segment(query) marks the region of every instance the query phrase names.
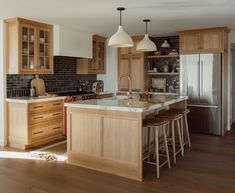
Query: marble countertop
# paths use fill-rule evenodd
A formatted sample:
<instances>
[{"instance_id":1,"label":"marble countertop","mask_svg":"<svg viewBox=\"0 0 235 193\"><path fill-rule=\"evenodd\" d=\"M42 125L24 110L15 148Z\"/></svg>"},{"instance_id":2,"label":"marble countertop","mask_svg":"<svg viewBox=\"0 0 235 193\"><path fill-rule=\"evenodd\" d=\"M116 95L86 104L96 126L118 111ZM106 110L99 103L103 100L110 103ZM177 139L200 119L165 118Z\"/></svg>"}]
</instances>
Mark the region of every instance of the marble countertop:
<instances>
[{"instance_id":1,"label":"marble countertop","mask_svg":"<svg viewBox=\"0 0 235 193\"><path fill-rule=\"evenodd\" d=\"M42 97L22 97L8 98L7 97L6 102L23 103L28 103L26 104L31 103L44 102L56 100L62 100L66 98L67 97L61 96L44 96Z\"/></svg>"},{"instance_id":2,"label":"marble countertop","mask_svg":"<svg viewBox=\"0 0 235 193\"><path fill-rule=\"evenodd\" d=\"M188 99L188 97L186 96L165 95L154 95L152 98L146 99L141 100L137 98L133 99L129 99L118 97L114 97L102 99L95 99L82 101L78 101L70 103L65 103L65 106L70 107L83 108L94 109L111 110L118 111L139 112L145 112L163 108L172 104L183 101Z\"/></svg>"}]
</instances>

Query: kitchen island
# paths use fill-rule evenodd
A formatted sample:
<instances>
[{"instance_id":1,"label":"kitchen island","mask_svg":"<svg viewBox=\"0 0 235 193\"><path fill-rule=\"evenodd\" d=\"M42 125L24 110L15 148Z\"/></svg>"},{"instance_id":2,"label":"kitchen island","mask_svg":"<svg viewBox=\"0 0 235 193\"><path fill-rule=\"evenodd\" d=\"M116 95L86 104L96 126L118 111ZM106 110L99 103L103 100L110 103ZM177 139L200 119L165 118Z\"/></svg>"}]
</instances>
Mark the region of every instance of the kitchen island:
<instances>
[{"instance_id":1,"label":"kitchen island","mask_svg":"<svg viewBox=\"0 0 235 193\"><path fill-rule=\"evenodd\" d=\"M68 119L68 143L67 147L68 153L68 163L108 173L114 174L132 179L141 181L143 179L142 168L143 136L143 120L146 115L165 109L186 109L187 96L173 96L153 95L153 97L146 99L120 99L115 97L99 100L78 101L73 103L67 103L64 105L68 107L67 113Z\"/></svg>"}]
</instances>

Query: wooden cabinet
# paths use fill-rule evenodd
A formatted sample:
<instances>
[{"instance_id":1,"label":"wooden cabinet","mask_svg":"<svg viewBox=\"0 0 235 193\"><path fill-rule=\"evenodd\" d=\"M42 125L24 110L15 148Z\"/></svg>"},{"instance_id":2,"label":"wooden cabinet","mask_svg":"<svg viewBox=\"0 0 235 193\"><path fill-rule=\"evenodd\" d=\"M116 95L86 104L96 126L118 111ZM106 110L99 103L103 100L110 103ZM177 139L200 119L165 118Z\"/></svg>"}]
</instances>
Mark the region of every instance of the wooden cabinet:
<instances>
[{"instance_id":1,"label":"wooden cabinet","mask_svg":"<svg viewBox=\"0 0 235 193\"><path fill-rule=\"evenodd\" d=\"M185 33L182 35L180 35L180 51L183 52L194 52L198 50L200 46L200 34L198 33Z\"/></svg>"},{"instance_id":2,"label":"wooden cabinet","mask_svg":"<svg viewBox=\"0 0 235 193\"><path fill-rule=\"evenodd\" d=\"M33 103L29 104L25 103L11 102L8 103L8 134L9 132L8 141L8 146L23 149L25 149L46 143L55 140L62 138L63 130L63 100L54 100L56 101Z\"/></svg>"},{"instance_id":3,"label":"wooden cabinet","mask_svg":"<svg viewBox=\"0 0 235 193\"><path fill-rule=\"evenodd\" d=\"M132 37L134 42L134 46L129 48L119 48L118 51L118 77L125 75L131 76L130 77L132 81L132 90L135 91L144 91L145 87L144 78L145 66L144 68L145 58L145 54L142 52L137 52L136 50L136 46L138 42L142 40L143 36L136 36ZM123 91L127 91L128 89L128 80L124 78L120 81L119 88L119 90Z\"/></svg>"},{"instance_id":4,"label":"wooden cabinet","mask_svg":"<svg viewBox=\"0 0 235 193\"><path fill-rule=\"evenodd\" d=\"M7 74L53 74L53 26L46 24L20 18L10 19L4 20L6 27L6 54Z\"/></svg>"},{"instance_id":5,"label":"wooden cabinet","mask_svg":"<svg viewBox=\"0 0 235 193\"><path fill-rule=\"evenodd\" d=\"M223 39L223 33L220 29L220 31L215 31L211 30L213 31L205 31L201 32L200 36L201 42L201 50L207 51L207 50L211 51L215 50L213 51L222 51L223 49L223 43L222 45Z\"/></svg>"},{"instance_id":6,"label":"wooden cabinet","mask_svg":"<svg viewBox=\"0 0 235 193\"><path fill-rule=\"evenodd\" d=\"M93 58L91 59L85 58L87 59L78 59L77 62L77 73L80 74L105 74L106 72L106 42L107 38L96 35L94 35L93 38Z\"/></svg>"},{"instance_id":7,"label":"wooden cabinet","mask_svg":"<svg viewBox=\"0 0 235 193\"><path fill-rule=\"evenodd\" d=\"M227 34L229 30L225 27L220 27L216 28L203 29L193 30L179 31L180 41L180 52L181 54L198 53L206 53L211 52L209 53L217 52L221 52L225 49L225 45L223 43L225 40L225 34Z\"/></svg>"}]
</instances>

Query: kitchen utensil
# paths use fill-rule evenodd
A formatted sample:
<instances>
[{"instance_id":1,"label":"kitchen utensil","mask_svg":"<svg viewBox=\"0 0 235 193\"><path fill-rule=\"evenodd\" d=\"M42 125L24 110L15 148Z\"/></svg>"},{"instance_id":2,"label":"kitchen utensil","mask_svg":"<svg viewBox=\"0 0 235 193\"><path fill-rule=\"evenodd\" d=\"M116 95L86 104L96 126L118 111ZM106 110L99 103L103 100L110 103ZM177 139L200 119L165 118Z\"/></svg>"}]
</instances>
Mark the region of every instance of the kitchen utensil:
<instances>
[{"instance_id":1,"label":"kitchen utensil","mask_svg":"<svg viewBox=\"0 0 235 193\"><path fill-rule=\"evenodd\" d=\"M36 95L36 88L35 87L31 87L30 90L30 97L35 97Z\"/></svg>"},{"instance_id":2,"label":"kitchen utensil","mask_svg":"<svg viewBox=\"0 0 235 193\"><path fill-rule=\"evenodd\" d=\"M38 75L37 76L36 74L35 79L34 78L31 82L31 87L35 87L36 91L36 96L42 96L46 95L45 90L45 84L43 79L40 79Z\"/></svg>"},{"instance_id":3,"label":"kitchen utensil","mask_svg":"<svg viewBox=\"0 0 235 193\"><path fill-rule=\"evenodd\" d=\"M92 91L96 93L97 92L99 88L98 89L99 85L99 82L94 82L92 86Z\"/></svg>"}]
</instances>

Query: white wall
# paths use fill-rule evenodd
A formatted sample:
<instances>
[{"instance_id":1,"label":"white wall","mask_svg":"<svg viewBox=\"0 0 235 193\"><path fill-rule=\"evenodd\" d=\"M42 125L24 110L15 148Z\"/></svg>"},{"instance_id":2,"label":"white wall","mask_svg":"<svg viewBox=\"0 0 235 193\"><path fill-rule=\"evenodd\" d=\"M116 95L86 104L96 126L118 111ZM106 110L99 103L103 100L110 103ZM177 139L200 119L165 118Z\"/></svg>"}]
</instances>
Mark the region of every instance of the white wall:
<instances>
[{"instance_id":1,"label":"white wall","mask_svg":"<svg viewBox=\"0 0 235 193\"><path fill-rule=\"evenodd\" d=\"M5 145L5 74L5 70L4 65L5 67L4 60L4 29L3 22L1 19L0 24L0 146L1 146Z\"/></svg>"},{"instance_id":2,"label":"white wall","mask_svg":"<svg viewBox=\"0 0 235 193\"><path fill-rule=\"evenodd\" d=\"M77 57L92 58L92 33L74 28L60 25L54 25L54 55L68 56Z\"/></svg>"},{"instance_id":3,"label":"white wall","mask_svg":"<svg viewBox=\"0 0 235 193\"><path fill-rule=\"evenodd\" d=\"M117 88L117 84L118 70L118 59L117 48L109 47L107 45L107 57L106 70L106 74L104 75L97 75L97 79L99 80L103 80L104 82L104 89L105 91L109 91L116 92Z\"/></svg>"}]
</instances>

